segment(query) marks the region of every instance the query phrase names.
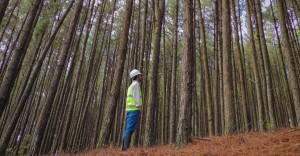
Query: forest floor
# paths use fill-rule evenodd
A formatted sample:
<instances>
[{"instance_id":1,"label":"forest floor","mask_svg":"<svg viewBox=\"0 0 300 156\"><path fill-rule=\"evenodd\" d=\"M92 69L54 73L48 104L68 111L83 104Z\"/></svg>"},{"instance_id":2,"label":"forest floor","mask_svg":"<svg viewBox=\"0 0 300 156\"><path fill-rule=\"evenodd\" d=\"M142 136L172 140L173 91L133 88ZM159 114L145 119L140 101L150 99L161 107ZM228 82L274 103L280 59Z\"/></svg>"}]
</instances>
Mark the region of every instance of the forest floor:
<instances>
[{"instance_id":1,"label":"forest floor","mask_svg":"<svg viewBox=\"0 0 300 156\"><path fill-rule=\"evenodd\" d=\"M296 155L300 156L300 129L280 129L273 132L250 132L243 134L239 134L231 136L218 136L210 138L194 138L191 143L186 146L182 148L177 148L173 145L156 146L149 148L131 148L125 152L121 152L120 148L115 147L99 149L88 151L83 151L75 155L86 156L97 156L132 155L136 156L145 155L176 155L181 156L198 155ZM72 154L66 154L65 156L69 156Z\"/></svg>"}]
</instances>

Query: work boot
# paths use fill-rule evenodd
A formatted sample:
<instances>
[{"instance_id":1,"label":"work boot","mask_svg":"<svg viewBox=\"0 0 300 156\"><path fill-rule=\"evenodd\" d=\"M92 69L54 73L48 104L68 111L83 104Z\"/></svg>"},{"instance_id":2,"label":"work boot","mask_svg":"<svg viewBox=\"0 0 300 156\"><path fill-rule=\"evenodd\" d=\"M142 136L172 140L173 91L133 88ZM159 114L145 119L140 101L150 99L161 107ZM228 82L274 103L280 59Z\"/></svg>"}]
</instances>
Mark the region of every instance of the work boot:
<instances>
[{"instance_id":1,"label":"work boot","mask_svg":"<svg viewBox=\"0 0 300 156\"><path fill-rule=\"evenodd\" d=\"M122 145L121 150L124 151L128 149L130 144L129 145L130 141L130 136L125 136L127 137L124 137L122 141Z\"/></svg>"},{"instance_id":2,"label":"work boot","mask_svg":"<svg viewBox=\"0 0 300 156\"><path fill-rule=\"evenodd\" d=\"M124 139L122 139L121 148L122 151L128 150L127 149L124 144Z\"/></svg>"},{"instance_id":3,"label":"work boot","mask_svg":"<svg viewBox=\"0 0 300 156\"><path fill-rule=\"evenodd\" d=\"M130 132L129 136L128 145L128 149L130 147L131 143L132 132L131 134Z\"/></svg>"}]
</instances>

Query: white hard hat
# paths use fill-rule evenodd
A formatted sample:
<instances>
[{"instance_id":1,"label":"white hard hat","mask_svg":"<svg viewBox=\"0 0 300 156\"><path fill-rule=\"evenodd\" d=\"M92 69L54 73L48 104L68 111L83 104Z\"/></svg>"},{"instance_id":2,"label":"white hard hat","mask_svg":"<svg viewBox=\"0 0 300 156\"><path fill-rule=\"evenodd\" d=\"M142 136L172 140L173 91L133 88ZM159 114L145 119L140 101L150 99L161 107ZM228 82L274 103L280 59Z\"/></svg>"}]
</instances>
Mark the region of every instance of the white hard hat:
<instances>
[{"instance_id":1,"label":"white hard hat","mask_svg":"<svg viewBox=\"0 0 300 156\"><path fill-rule=\"evenodd\" d=\"M130 74L130 78L132 78L138 75L142 75L141 74L137 69L135 69L131 71Z\"/></svg>"}]
</instances>

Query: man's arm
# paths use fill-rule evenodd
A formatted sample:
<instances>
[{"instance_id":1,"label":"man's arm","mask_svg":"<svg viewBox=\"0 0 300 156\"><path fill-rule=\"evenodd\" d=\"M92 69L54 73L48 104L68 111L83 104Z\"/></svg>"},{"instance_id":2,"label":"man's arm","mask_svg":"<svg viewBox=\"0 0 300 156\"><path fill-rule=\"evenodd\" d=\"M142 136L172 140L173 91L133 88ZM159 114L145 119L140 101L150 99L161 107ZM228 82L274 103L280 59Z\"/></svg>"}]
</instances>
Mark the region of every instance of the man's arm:
<instances>
[{"instance_id":1,"label":"man's arm","mask_svg":"<svg viewBox=\"0 0 300 156\"><path fill-rule=\"evenodd\" d=\"M135 103L136 107L139 108L140 106L140 101L139 88L139 86L140 88L139 83L136 83L133 87L133 96Z\"/></svg>"}]
</instances>

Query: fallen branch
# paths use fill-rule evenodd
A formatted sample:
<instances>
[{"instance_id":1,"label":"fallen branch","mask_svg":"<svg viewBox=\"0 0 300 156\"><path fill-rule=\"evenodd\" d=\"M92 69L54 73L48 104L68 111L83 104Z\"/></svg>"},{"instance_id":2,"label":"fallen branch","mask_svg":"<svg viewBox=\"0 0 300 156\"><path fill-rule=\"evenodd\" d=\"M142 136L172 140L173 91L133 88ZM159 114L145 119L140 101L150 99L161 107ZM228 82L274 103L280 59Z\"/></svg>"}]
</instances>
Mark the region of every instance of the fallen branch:
<instances>
[{"instance_id":1,"label":"fallen branch","mask_svg":"<svg viewBox=\"0 0 300 156\"><path fill-rule=\"evenodd\" d=\"M291 128L293 129L285 133L289 133L300 130L300 128Z\"/></svg>"},{"instance_id":2,"label":"fallen branch","mask_svg":"<svg viewBox=\"0 0 300 156\"><path fill-rule=\"evenodd\" d=\"M211 141L211 139L209 138L204 138L196 137L194 138L198 140Z\"/></svg>"}]
</instances>

